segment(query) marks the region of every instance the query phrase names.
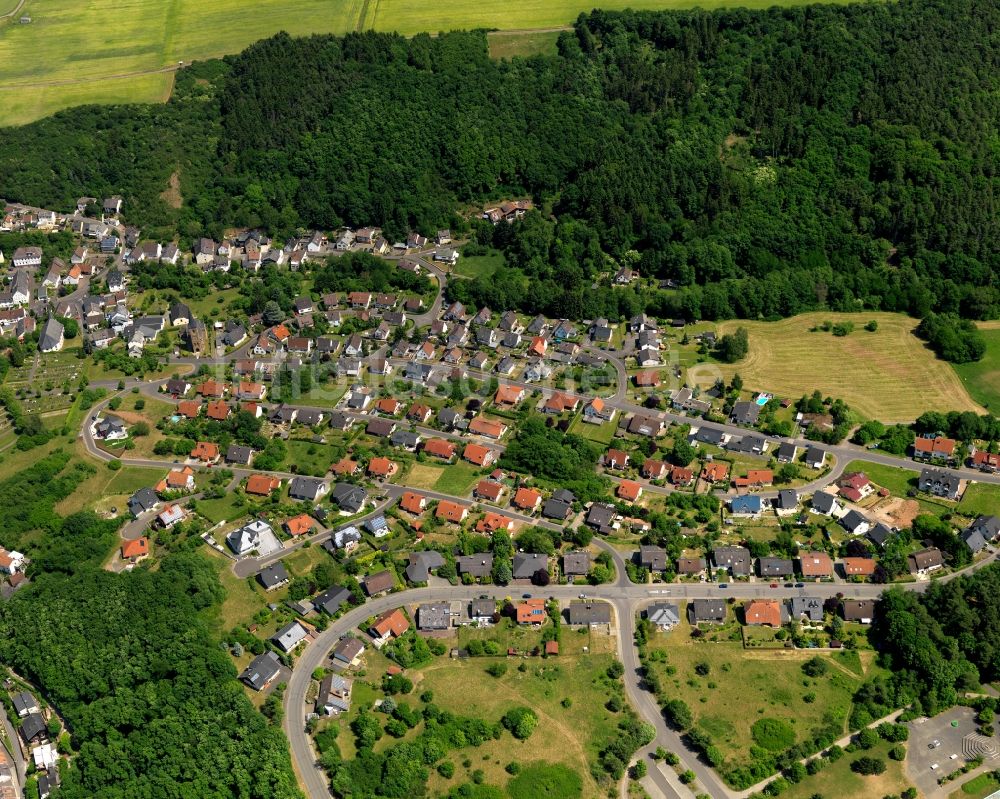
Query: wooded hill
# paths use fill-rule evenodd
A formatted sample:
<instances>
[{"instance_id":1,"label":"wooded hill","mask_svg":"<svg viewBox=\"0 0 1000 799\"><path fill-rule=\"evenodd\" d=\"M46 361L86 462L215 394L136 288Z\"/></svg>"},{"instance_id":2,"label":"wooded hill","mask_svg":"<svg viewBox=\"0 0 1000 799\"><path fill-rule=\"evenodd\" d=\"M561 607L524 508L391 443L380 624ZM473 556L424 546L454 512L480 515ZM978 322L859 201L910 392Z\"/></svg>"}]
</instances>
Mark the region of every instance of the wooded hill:
<instances>
[{"instance_id":1,"label":"wooded hill","mask_svg":"<svg viewBox=\"0 0 1000 799\"><path fill-rule=\"evenodd\" d=\"M151 232L218 235L224 225L265 226L280 235L300 227L381 224L393 240L412 227L425 232L457 222L454 209L493 198L531 193L548 214L479 239L502 248L511 267L501 279L463 284L469 298L572 317L630 311L639 306L695 318L783 316L814 308L899 310L923 317L930 309L976 319L1000 316L997 129L1000 125L1000 7L988 0L907 0L897 3L705 12L592 13L559 38L558 56L492 62L482 32L412 38L372 33L293 39L283 34L256 44L238 56L181 72L174 98L165 107L77 109L5 134L0 146L0 195L67 209L79 195L124 192L128 217ZM594 273L609 266L606 257L637 265L642 275L678 281L679 293L588 292ZM158 196L178 168L185 204L177 211Z\"/></svg>"}]
</instances>

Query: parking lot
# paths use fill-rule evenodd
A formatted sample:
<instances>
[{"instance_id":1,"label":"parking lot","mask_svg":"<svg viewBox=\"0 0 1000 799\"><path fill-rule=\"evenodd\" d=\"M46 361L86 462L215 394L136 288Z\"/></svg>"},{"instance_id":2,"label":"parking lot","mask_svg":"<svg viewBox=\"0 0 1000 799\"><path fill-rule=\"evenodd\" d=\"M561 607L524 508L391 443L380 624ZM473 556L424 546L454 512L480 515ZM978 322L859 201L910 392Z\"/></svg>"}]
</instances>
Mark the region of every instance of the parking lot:
<instances>
[{"instance_id":1,"label":"parking lot","mask_svg":"<svg viewBox=\"0 0 1000 799\"><path fill-rule=\"evenodd\" d=\"M976 732L974 713L970 708L956 707L930 719L919 719L910 723L910 742L906 764L907 775L924 798L929 799L949 796L967 777L943 786L936 784L939 778L963 766L966 762L963 756L963 737ZM988 760L986 768L997 768L997 762ZM931 748L936 741L941 743ZM954 728L952 722L958 722Z\"/></svg>"}]
</instances>

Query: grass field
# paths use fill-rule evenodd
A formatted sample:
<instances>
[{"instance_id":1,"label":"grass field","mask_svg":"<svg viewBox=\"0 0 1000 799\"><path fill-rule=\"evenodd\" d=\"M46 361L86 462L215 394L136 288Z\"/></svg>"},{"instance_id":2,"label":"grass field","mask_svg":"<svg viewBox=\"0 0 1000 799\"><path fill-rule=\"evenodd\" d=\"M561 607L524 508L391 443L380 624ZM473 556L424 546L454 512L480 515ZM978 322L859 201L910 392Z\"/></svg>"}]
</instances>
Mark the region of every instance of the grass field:
<instances>
[{"instance_id":1,"label":"grass field","mask_svg":"<svg viewBox=\"0 0 1000 799\"><path fill-rule=\"evenodd\" d=\"M688 371L688 381L710 386L720 373L728 379L737 372L742 376L748 389L768 391L795 399L818 388L825 395L841 398L862 415L888 422L911 421L927 410L950 410L982 412L949 364L936 358L912 332L916 325L915 320L901 315L882 313L851 314L811 313L776 322L730 321L718 326L719 334L730 332L741 326L749 331L751 349L747 358L736 364L704 364ZM836 337L828 332L808 332L825 321L853 321L856 330L846 337ZM862 328L871 318L878 321L878 332L868 333Z\"/></svg>"},{"instance_id":2,"label":"grass field","mask_svg":"<svg viewBox=\"0 0 1000 799\"><path fill-rule=\"evenodd\" d=\"M987 515L996 514L1000 508L1000 485L978 483L968 486L956 509L960 513L967 516Z\"/></svg>"},{"instance_id":3,"label":"grass field","mask_svg":"<svg viewBox=\"0 0 1000 799\"><path fill-rule=\"evenodd\" d=\"M445 469L433 486L434 490L457 496L464 496L470 491L479 474L479 468L462 460Z\"/></svg>"},{"instance_id":4,"label":"grass field","mask_svg":"<svg viewBox=\"0 0 1000 799\"><path fill-rule=\"evenodd\" d=\"M974 400L985 407L991 409L994 414L1000 412L1000 323L986 322L978 325L987 343L987 353L981 361L953 366L967 391Z\"/></svg>"},{"instance_id":5,"label":"grass field","mask_svg":"<svg viewBox=\"0 0 1000 799\"><path fill-rule=\"evenodd\" d=\"M22 124L64 108L87 103L162 102L170 95L176 63L236 53L255 41L283 30L295 35L374 29L408 34L478 28L520 31L528 35L498 44L500 57L551 49L554 36L539 31L571 25L579 13L594 8L589 0L533 0L515 5L415 0L300 0L291 6L279 0L213 0L210 4L193 0L133 0L125 7L115 0L27 0L22 12L32 17L31 25L18 25L15 20L0 22L0 64L5 65L0 82L0 125ZM631 8L686 9L696 5L708 8L740 6L763 8L774 4L772 0L606 0L601 6L609 10ZM782 5L802 5L806 0L783 0Z\"/></svg>"},{"instance_id":6,"label":"grass field","mask_svg":"<svg viewBox=\"0 0 1000 799\"><path fill-rule=\"evenodd\" d=\"M960 788L954 791L949 795L949 799L983 799L991 794L998 789L1000 789L1000 781L998 781L993 772L986 772L975 777L962 784Z\"/></svg>"},{"instance_id":7,"label":"grass field","mask_svg":"<svg viewBox=\"0 0 1000 799\"><path fill-rule=\"evenodd\" d=\"M917 486L918 471L888 466L862 461L851 461L845 468L845 474L858 471L863 472L877 485L887 488L895 496L905 497L909 489ZM914 464L915 468L920 469L919 464Z\"/></svg>"},{"instance_id":8,"label":"grass field","mask_svg":"<svg viewBox=\"0 0 1000 799\"><path fill-rule=\"evenodd\" d=\"M482 276L488 276L504 265L504 257L500 252L486 255L465 257L460 258L453 271L455 275L471 278Z\"/></svg>"},{"instance_id":9,"label":"grass field","mask_svg":"<svg viewBox=\"0 0 1000 799\"><path fill-rule=\"evenodd\" d=\"M898 794L910 786L904 775L903 764L888 757L888 752L892 744L881 741L870 750L846 755L835 763L828 765L817 774L806 778L796 785L792 785L781 795L787 799L808 799L815 796L832 797L879 797ZM887 769L881 776L861 776L850 770L850 763L862 755L879 758L886 763Z\"/></svg>"},{"instance_id":10,"label":"grass field","mask_svg":"<svg viewBox=\"0 0 1000 799\"><path fill-rule=\"evenodd\" d=\"M751 727L760 718L772 718L787 722L795 730L796 740L802 740L814 730L828 723L836 724L845 735L852 695L863 679L853 663L843 663L835 656L819 654L831 665L826 675L816 678L807 677L801 670L802 663L815 655L807 650L745 650L739 641L697 642L690 638L690 627L684 623L667 635L657 634L649 648L666 651L666 661L652 664L667 695L684 700L692 710L696 725L710 735L729 763L744 762L752 742ZM708 664L708 675L699 676L695 668L699 664ZM802 701L805 694L814 694L813 702ZM740 702L731 701L734 696L740 696ZM672 674L667 673L671 667L677 670Z\"/></svg>"},{"instance_id":11,"label":"grass field","mask_svg":"<svg viewBox=\"0 0 1000 799\"><path fill-rule=\"evenodd\" d=\"M558 51L556 46L560 31L556 30L548 31L501 31L491 32L488 36L490 56L495 59L516 57L517 56L526 57L539 54L546 55L553 55Z\"/></svg>"}]
</instances>

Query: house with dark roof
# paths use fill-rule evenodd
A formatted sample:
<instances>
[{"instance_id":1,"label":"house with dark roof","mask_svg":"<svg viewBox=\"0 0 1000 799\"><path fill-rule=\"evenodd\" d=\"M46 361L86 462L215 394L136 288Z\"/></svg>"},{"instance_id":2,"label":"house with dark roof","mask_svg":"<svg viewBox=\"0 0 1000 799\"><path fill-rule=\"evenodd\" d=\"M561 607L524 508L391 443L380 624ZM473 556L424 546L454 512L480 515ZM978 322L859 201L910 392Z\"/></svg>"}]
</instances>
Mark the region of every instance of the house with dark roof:
<instances>
[{"instance_id":1,"label":"house with dark roof","mask_svg":"<svg viewBox=\"0 0 1000 799\"><path fill-rule=\"evenodd\" d=\"M420 630L427 631L437 631L449 629L451 621L450 604L443 602L436 603L426 603L419 606L417 612L417 625Z\"/></svg>"},{"instance_id":2,"label":"house with dark roof","mask_svg":"<svg viewBox=\"0 0 1000 799\"><path fill-rule=\"evenodd\" d=\"M666 570L667 566L667 554L665 548L648 545L641 545L636 555L637 563L642 567L647 569L652 572L661 572Z\"/></svg>"},{"instance_id":3,"label":"house with dark roof","mask_svg":"<svg viewBox=\"0 0 1000 799\"><path fill-rule=\"evenodd\" d=\"M591 568L592 559L590 552L582 551L570 551L563 554L563 572L567 579L573 579L579 577L586 577Z\"/></svg>"},{"instance_id":4,"label":"house with dark roof","mask_svg":"<svg viewBox=\"0 0 1000 799\"><path fill-rule=\"evenodd\" d=\"M833 494L823 491L817 491L813 496L811 500L811 508L813 512L825 515L832 515L840 510L841 507Z\"/></svg>"},{"instance_id":5,"label":"house with dark roof","mask_svg":"<svg viewBox=\"0 0 1000 799\"><path fill-rule=\"evenodd\" d=\"M873 544L880 549L884 547L886 543L892 536L893 532L889 527L879 521L866 534L866 538Z\"/></svg>"},{"instance_id":6,"label":"house with dark roof","mask_svg":"<svg viewBox=\"0 0 1000 799\"><path fill-rule=\"evenodd\" d=\"M585 518L585 522L588 526L592 527L602 534L608 534L614 530L613 524L617 515L617 511L613 505L603 503L593 502L589 508Z\"/></svg>"},{"instance_id":7,"label":"house with dark roof","mask_svg":"<svg viewBox=\"0 0 1000 799\"><path fill-rule=\"evenodd\" d=\"M921 490L938 497L943 497L947 499L958 499L958 494L961 487L961 478L956 474L935 469L922 469L916 486Z\"/></svg>"},{"instance_id":8,"label":"house with dark roof","mask_svg":"<svg viewBox=\"0 0 1000 799\"><path fill-rule=\"evenodd\" d=\"M780 489L776 500L774 506L778 511L791 512L797 510L799 502L797 490L793 489Z\"/></svg>"},{"instance_id":9,"label":"house with dark roof","mask_svg":"<svg viewBox=\"0 0 1000 799\"><path fill-rule=\"evenodd\" d=\"M823 600L817 597L797 596L792 596L790 604L790 615L793 620L797 620L804 617L813 622L821 622L824 617L824 611Z\"/></svg>"},{"instance_id":10,"label":"house with dark roof","mask_svg":"<svg viewBox=\"0 0 1000 799\"><path fill-rule=\"evenodd\" d=\"M909 555L907 559L909 571L913 574L921 575L941 568L945 565L942 553L937 547L929 547Z\"/></svg>"},{"instance_id":11,"label":"house with dark roof","mask_svg":"<svg viewBox=\"0 0 1000 799\"><path fill-rule=\"evenodd\" d=\"M341 607L349 601L351 597L351 592L344 587L333 585L325 591L312 599L313 606L318 610L320 610L330 615L334 615L339 611Z\"/></svg>"},{"instance_id":12,"label":"house with dark roof","mask_svg":"<svg viewBox=\"0 0 1000 799\"><path fill-rule=\"evenodd\" d=\"M39 713L31 713L22 720L20 728L20 732L25 742L29 745L44 740L47 736L47 725L43 716Z\"/></svg>"},{"instance_id":13,"label":"house with dark roof","mask_svg":"<svg viewBox=\"0 0 1000 799\"><path fill-rule=\"evenodd\" d=\"M516 552L513 557L512 563L513 579L518 580L531 580L535 573L542 570L548 571L549 562L547 554L541 553L534 553Z\"/></svg>"},{"instance_id":14,"label":"house with dark roof","mask_svg":"<svg viewBox=\"0 0 1000 799\"><path fill-rule=\"evenodd\" d=\"M461 575L469 574L473 579L482 579L491 575L493 567L493 554L488 552L470 554L455 557L458 573Z\"/></svg>"},{"instance_id":15,"label":"house with dark roof","mask_svg":"<svg viewBox=\"0 0 1000 799\"><path fill-rule=\"evenodd\" d=\"M363 487L352 483L339 482L335 484L331 492L330 497L332 502L337 505L340 510L351 514L356 513L362 508L367 498L367 492Z\"/></svg>"},{"instance_id":16,"label":"house with dark roof","mask_svg":"<svg viewBox=\"0 0 1000 799\"><path fill-rule=\"evenodd\" d=\"M875 600L871 599L856 600L846 599L842 603L842 611L844 620L850 622L855 622L863 624L871 624L874 618L876 605Z\"/></svg>"},{"instance_id":17,"label":"house with dark roof","mask_svg":"<svg viewBox=\"0 0 1000 799\"><path fill-rule=\"evenodd\" d=\"M345 636L339 640L332 650L332 659L337 663L343 665L356 665L364 651L364 644L358 639L351 636Z\"/></svg>"},{"instance_id":18,"label":"house with dark roof","mask_svg":"<svg viewBox=\"0 0 1000 799\"><path fill-rule=\"evenodd\" d=\"M575 601L570 603L567 612L567 621L570 626L587 626L606 625L611 623L611 606L607 602L599 601Z\"/></svg>"},{"instance_id":19,"label":"house with dark roof","mask_svg":"<svg viewBox=\"0 0 1000 799\"><path fill-rule=\"evenodd\" d=\"M725 621L727 616L727 608L725 600L719 599L693 599L688 605L687 609L689 621L692 625L703 623L721 623Z\"/></svg>"},{"instance_id":20,"label":"house with dark roof","mask_svg":"<svg viewBox=\"0 0 1000 799\"><path fill-rule=\"evenodd\" d=\"M289 485L289 499L314 502L323 496L329 491L329 487L326 482L320 479L304 477L299 476L292 479Z\"/></svg>"},{"instance_id":21,"label":"house with dark roof","mask_svg":"<svg viewBox=\"0 0 1000 799\"><path fill-rule=\"evenodd\" d=\"M279 561L266 567L257 573L257 579L266 591L270 591L278 588L288 583L290 578L286 569L283 563Z\"/></svg>"},{"instance_id":22,"label":"house with dark roof","mask_svg":"<svg viewBox=\"0 0 1000 799\"><path fill-rule=\"evenodd\" d=\"M839 521L842 527L849 533L853 535L862 535L870 529L871 525L867 518L855 509L851 509L848 513L841 517Z\"/></svg>"},{"instance_id":23,"label":"house with dark roof","mask_svg":"<svg viewBox=\"0 0 1000 799\"><path fill-rule=\"evenodd\" d=\"M138 490L132 495L128 501L129 510L133 517L137 517L144 513L154 509L159 503L159 499L155 491L152 488L146 487Z\"/></svg>"},{"instance_id":24,"label":"house with dark roof","mask_svg":"<svg viewBox=\"0 0 1000 799\"><path fill-rule=\"evenodd\" d=\"M749 576L752 570L752 559L748 549L738 546L721 546L713 549L713 560L716 569L724 569L728 571L734 576Z\"/></svg>"},{"instance_id":25,"label":"house with dark roof","mask_svg":"<svg viewBox=\"0 0 1000 799\"><path fill-rule=\"evenodd\" d=\"M825 452L817 447L813 446L809 446L806 451L804 461L806 466L816 469L822 468L825 462Z\"/></svg>"},{"instance_id":26,"label":"house with dark roof","mask_svg":"<svg viewBox=\"0 0 1000 799\"><path fill-rule=\"evenodd\" d=\"M368 576L363 579L362 584L370 598L389 591L395 587L395 578L392 572L388 570L384 570Z\"/></svg>"},{"instance_id":27,"label":"house with dark roof","mask_svg":"<svg viewBox=\"0 0 1000 799\"><path fill-rule=\"evenodd\" d=\"M788 559L773 557L765 557L758 560L758 572L760 577L765 578L780 578L789 577L794 574L794 566L792 561Z\"/></svg>"},{"instance_id":28,"label":"house with dark roof","mask_svg":"<svg viewBox=\"0 0 1000 799\"><path fill-rule=\"evenodd\" d=\"M752 401L739 401L734 404L730 419L732 423L737 425L752 426L756 424L759 419L762 406Z\"/></svg>"},{"instance_id":29,"label":"house with dark roof","mask_svg":"<svg viewBox=\"0 0 1000 799\"><path fill-rule=\"evenodd\" d=\"M979 515L962 534L962 538L972 551L976 553L985 547L1000 535L1000 517L993 515Z\"/></svg>"},{"instance_id":30,"label":"house with dark roof","mask_svg":"<svg viewBox=\"0 0 1000 799\"><path fill-rule=\"evenodd\" d=\"M432 570L439 568L445 564L445 560L441 553L435 550L425 550L411 553L409 557L409 564L405 570L406 579L412 583L426 583Z\"/></svg>"},{"instance_id":31,"label":"house with dark roof","mask_svg":"<svg viewBox=\"0 0 1000 799\"><path fill-rule=\"evenodd\" d=\"M281 663L276 652L268 651L253 659L247 667L240 675L240 680L254 690L259 691L264 689L279 675L281 668Z\"/></svg>"}]
</instances>

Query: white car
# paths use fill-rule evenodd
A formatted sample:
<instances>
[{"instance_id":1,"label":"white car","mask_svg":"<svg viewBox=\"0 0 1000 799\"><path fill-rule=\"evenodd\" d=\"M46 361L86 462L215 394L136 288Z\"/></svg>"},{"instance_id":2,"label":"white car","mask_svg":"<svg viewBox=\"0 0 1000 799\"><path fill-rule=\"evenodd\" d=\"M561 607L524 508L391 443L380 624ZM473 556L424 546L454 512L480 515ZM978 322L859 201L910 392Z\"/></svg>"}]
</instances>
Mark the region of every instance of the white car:
<instances>
[{"instance_id":1,"label":"white car","mask_svg":"<svg viewBox=\"0 0 1000 799\"><path fill-rule=\"evenodd\" d=\"M930 766L931 771L932 770L937 770L939 767L940 766L936 763L935 763Z\"/></svg>"}]
</instances>

